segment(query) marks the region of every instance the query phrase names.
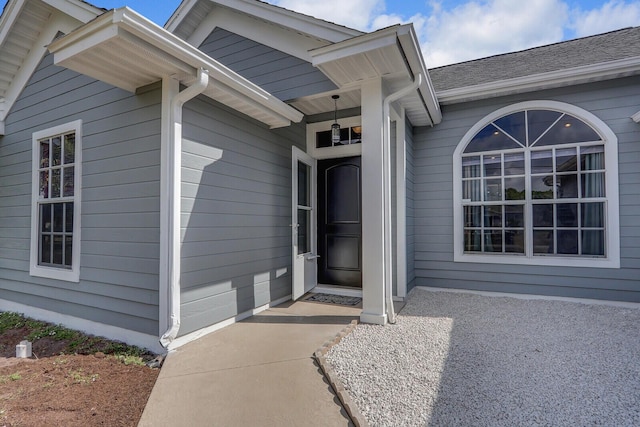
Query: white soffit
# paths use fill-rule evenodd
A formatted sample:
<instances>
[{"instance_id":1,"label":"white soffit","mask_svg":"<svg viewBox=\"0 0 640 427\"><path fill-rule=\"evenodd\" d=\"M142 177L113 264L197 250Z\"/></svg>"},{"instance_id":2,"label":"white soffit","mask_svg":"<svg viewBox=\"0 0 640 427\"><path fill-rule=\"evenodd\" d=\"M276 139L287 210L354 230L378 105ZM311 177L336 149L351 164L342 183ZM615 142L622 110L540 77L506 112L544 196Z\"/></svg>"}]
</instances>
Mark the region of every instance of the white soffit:
<instances>
[{"instance_id":1,"label":"white soffit","mask_svg":"<svg viewBox=\"0 0 640 427\"><path fill-rule=\"evenodd\" d=\"M361 90L358 88L352 90L342 91L334 91L326 93L317 94L289 101L288 103L306 115L312 115L324 113L334 110L334 100L330 97L337 93L340 97L337 103L339 110L343 110L353 108L357 108L361 106Z\"/></svg>"},{"instance_id":2,"label":"white soffit","mask_svg":"<svg viewBox=\"0 0 640 427\"><path fill-rule=\"evenodd\" d=\"M58 31L69 32L99 15L105 11L80 0L9 0L3 11L0 22L0 120L4 120L16 99L22 91L26 83L46 52L45 45L51 42Z\"/></svg>"},{"instance_id":3,"label":"white soffit","mask_svg":"<svg viewBox=\"0 0 640 427\"><path fill-rule=\"evenodd\" d=\"M197 49L127 7L108 12L86 25L51 44L48 49L54 53L54 63L132 92L138 88L171 76L188 85L195 80L198 67L209 71L210 83L204 93L211 98L266 124L273 128L288 126L292 121L299 122L302 118L302 114L254 84L243 78Z\"/></svg>"},{"instance_id":4,"label":"white soffit","mask_svg":"<svg viewBox=\"0 0 640 427\"><path fill-rule=\"evenodd\" d=\"M413 27L409 25L395 26L310 51L313 63L317 67L340 88L346 88L374 78L383 78L390 93L403 88L410 84L418 73L423 75L423 82L417 91L398 101L404 108L413 125L418 126L438 124L441 120L441 112L419 48Z\"/></svg>"}]
</instances>

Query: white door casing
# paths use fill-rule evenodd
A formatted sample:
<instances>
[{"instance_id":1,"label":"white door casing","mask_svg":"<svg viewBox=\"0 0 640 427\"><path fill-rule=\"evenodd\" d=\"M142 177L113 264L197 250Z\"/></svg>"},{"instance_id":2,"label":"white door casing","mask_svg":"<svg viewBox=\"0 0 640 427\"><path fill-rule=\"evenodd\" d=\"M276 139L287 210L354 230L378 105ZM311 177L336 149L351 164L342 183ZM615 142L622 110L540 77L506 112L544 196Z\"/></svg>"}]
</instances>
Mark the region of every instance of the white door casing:
<instances>
[{"instance_id":1,"label":"white door casing","mask_svg":"<svg viewBox=\"0 0 640 427\"><path fill-rule=\"evenodd\" d=\"M316 212L316 160L296 147L292 147L292 213L291 217L292 237L292 299L296 300L317 285L317 273ZM306 169L301 171L302 166Z\"/></svg>"}]
</instances>

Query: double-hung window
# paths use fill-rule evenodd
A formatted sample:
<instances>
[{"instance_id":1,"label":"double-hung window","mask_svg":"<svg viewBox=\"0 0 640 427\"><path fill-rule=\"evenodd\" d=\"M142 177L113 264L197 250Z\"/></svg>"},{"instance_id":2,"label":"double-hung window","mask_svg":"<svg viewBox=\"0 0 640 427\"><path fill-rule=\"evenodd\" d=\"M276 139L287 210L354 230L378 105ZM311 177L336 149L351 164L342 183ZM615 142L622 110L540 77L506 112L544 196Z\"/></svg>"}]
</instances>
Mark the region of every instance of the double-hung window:
<instances>
[{"instance_id":1,"label":"double-hung window","mask_svg":"<svg viewBox=\"0 0 640 427\"><path fill-rule=\"evenodd\" d=\"M455 261L549 265L619 267L617 152L616 137L605 124L588 112L566 104L540 101L520 104L502 109L484 119L468 132L454 154Z\"/></svg>"},{"instance_id":2,"label":"double-hung window","mask_svg":"<svg viewBox=\"0 0 640 427\"><path fill-rule=\"evenodd\" d=\"M32 196L32 214L30 275L77 282L79 278L80 232L80 187L81 165L81 120L33 133L32 140L33 145Z\"/></svg>"}]
</instances>

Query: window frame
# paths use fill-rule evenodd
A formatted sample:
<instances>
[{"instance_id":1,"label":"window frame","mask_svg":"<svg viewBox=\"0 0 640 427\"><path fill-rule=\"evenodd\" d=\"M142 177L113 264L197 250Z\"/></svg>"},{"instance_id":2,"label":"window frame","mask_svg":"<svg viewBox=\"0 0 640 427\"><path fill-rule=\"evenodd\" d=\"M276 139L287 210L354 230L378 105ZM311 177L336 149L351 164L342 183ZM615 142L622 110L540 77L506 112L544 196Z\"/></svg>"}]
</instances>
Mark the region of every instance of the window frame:
<instances>
[{"instance_id":1,"label":"window frame","mask_svg":"<svg viewBox=\"0 0 640 427\"><path fill-rule=\"evenodd\" d=\"M77 120L68 123L37 131L32 134L32 185L31 218L30 265L30 275L33 276L73 282L79 282L80 262L81 222L81 187L82 165L82 120ZM40 205L44 202L51 203L53 199L41 199L39 195L39 186L40 140L74 132L75 134L74 173L74 195L59 198L66 201L74 203L73 214L72 251L71 268L58 267L39 264L40 221L39 216Z\"/></svg>"},{"instance_id":2,"label":"window frame","mask_svg":"<svg viewBox=\"0 0 640 427\"><path fill-rule=\"evenodd\" d=\"M329 121L317 122L307 124L306 131L306 143L307 153L317 159L323 159L339 157L358 156L362 154L362 144L364 142L346 145L316 148L316 133L329 130L334 121ZM361 126L361 116L356 116L338 119L341 128L347 128Z\"/></svg>"},{"instance_id":3,"label":"window frame","mask_svg":"<svg viewBox=\"0 0 640 427\"><path fill-rule=\"evenodd\" d=\"M487 115L470 128L458 144L453 156L453 194L454 262L466 262L496 264L606 268L620 268L619 194L618 179L618 140L616 136L606 124L592 113L573 105L555 101L538 100L516 103L497 110ZM528 251L532 244L533 226L531 222L531 212L532 200L530 196L531 173L528 167L525 176L525 234L526 238L525 253L514 255L502 253L464 253L464 211L462 195L462 162L464 151L476 134L489 124L504 116L521 111L532 109L549 110L569 114L586 123L599 133L603 141L605 157L605 184L606 188L605 217L605 257L600 257L561 255L534 255L532 250ZM511 150L500 150L502 154ZM549 148L562 146L553 145ZM509 203L502 202L502 206Z\"/></svg>"}]
</instances>

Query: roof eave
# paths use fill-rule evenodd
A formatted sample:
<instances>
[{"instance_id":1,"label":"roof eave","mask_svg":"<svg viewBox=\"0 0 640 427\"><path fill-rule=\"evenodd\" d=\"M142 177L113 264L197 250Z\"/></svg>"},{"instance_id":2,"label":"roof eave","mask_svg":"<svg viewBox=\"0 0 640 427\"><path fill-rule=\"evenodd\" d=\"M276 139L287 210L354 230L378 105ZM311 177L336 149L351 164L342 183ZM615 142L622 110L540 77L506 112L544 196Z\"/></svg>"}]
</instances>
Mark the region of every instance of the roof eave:
<instances>
[{"instance_id":1,"label":"roof eave","mask_svg":"<svg viewBox=\"0 0 640 427\"><path fill-rule=\"evenodd\" d=\"M510 79L502 80L476 85L438 91L437 96L441 104L453 104L514 94L568 86L640 74L640 56L629 58L548 72Z\"/></svg>"},{"instance_id":2,"label":"roof eave","mask_svg":"<svg viewBox=\"0 0 640 427\"><path fill-rule=\"evenodd\" d=\"M442 116L437 97L422 56L416 34L411 24L393 26L344 41L310 51L312 59L312 64L320 69L340 88L357 82L353 81L345 82L345 73L340 66L335 68L334 64L351 59L358 55L372 53L366 58L367 63L373 63L384 56L383 49L391 49L394 56L398 58L398 64L403 62L406 66L402 72L409 80L413 80L419 74L423 75L422 83L418 89L417 94L429 124L433 125L441 122ZM383 73L377 76L382 78L386 77ZM384 68L381 62L380 68Z\"/></svg>"},{"instance_id":3,"label":"roof eave","mask_svg":"<svg viewBox=\"0 0 640 427\"><path fill-rule=\"evenodd\" d=\"M632 116L631 115L632 120L637 123L640 123L640 111L639 111Z\"/></svg>"},{"instance_id":4,"label":"roof eave","mask_svg":"<svg viewBox=\"0 0 640 427\"><path fill-rule=\"evenodd\" d=\"M119 38L138 45L141 50L153 49L152 53L161 58L167 58L164 64L171 71L166 71L164 76L157 76L158 81L162 77L172 75L179 76L184 83L194 78L198 68L208 69L211 79L226 89L227 94L244 105L253 104L255 108L270 116L269 121L261 120L273 128L286 126L293 122L300 122L303 116L300 112L289 106L258 86L240 76L194 47L130 9L125 7L108 12L86 25L51 44L48 49L54 54L54 63L74 68L74 61L107 41ZM83 73L92 72L94 77L103 75L105 70L98 69L96 64L94 69L84 61L83 70L75 70ZM130 91L135 89L125 84L124 80L118 84L117 76L112 76L109 83Z\"/></svg>"}]
</instances>

